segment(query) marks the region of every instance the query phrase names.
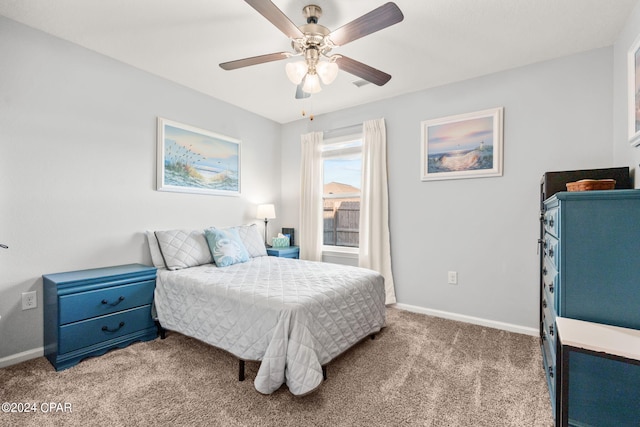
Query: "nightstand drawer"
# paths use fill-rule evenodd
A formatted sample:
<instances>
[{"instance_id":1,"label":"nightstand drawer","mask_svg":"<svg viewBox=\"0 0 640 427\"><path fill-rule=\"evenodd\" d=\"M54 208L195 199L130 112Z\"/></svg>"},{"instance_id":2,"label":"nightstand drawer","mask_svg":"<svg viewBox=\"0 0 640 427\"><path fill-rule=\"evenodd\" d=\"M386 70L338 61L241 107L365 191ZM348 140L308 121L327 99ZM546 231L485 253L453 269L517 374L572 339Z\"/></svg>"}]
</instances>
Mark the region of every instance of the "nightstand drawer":
<instances>
[{"instance_id":1,"label":"nightstand drawer","mask_svg":"<svg viewBox=\"0 0 640 427\"><path fill-rule=\"evenodd\" d=\"M146 281L103 289L62 296L59 297L59 321L61 325L81 320L112 313L152 303L155 285L155 280Z\"/></svg>"},{"instance_id":2,"label":"nightstand drawer","mask_svg":"<svg viewBox=\"0 0 640 427\"><path fill-rule=\"evenodd\" d=\"M65 353L105 341L123 336L144 329L154 327L154 322L151 316L151 305L144 306L99 317L69 324L60 327L60 331L58 353Z\"/></svg>"}]
</instances>

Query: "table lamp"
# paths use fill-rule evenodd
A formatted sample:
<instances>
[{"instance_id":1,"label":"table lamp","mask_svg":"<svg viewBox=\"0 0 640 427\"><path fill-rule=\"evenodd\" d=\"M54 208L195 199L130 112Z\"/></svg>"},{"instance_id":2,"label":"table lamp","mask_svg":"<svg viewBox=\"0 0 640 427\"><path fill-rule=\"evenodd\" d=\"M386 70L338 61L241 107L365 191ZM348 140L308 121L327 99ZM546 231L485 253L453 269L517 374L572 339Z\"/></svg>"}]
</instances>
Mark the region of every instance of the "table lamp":
<instances>
[{"instance_id":1,"label":"table lamp","mask_svg":"<svg viewBox=\"0 0 640 427\"><path fill-rule=\"evenodd\" d=\"M264 219L265 225L265 247L271 247L271 245L267 243L267 230L268 220L276 218L275 212L275 208L273 204L262 204L257 206L257 218Z\"/></svg>"}]
</instances>

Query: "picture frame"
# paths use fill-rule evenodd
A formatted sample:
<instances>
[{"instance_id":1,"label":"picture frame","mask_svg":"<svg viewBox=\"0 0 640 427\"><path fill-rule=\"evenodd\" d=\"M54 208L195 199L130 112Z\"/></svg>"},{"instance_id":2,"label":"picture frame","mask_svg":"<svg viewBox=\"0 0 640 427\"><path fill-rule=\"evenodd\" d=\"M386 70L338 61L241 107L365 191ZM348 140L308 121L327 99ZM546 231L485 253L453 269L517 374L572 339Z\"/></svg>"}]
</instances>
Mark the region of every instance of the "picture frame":
<instances>
[{"instance_id":1,"label":"picture frame","mask_svg":"<svg viewBox=\"0 0 640 427\"><path fill-rule=\"evenodd\" d=\"M157 124L157 169L156 186L158 191L163 191L232 196L239 196L241 188L241 144L239 140L202 129L163 118L158 117Z\"/></svg>"},{"instance_id":2,"label":"picture frame","mask_svg":"<svg viewBox=\"0 0 640 427\"><path fill-rule=\"evenodd\" d=\"M633 43L628 52L628 57L627 61L628 67L628 133L629 143L633 146L637 147L640 143L640 34Z\"/></svg>"},{"instance_id":3,"label":"picture frame","mask_svg":"<svg viewBox=\"0 0 640 427\"><path fill-rule=\"evenodd\" d=\"M290 246L294 246L295 244L295 232L294 228L282 228L282 233L283 235L288 237Z\"/></svg>"},{"instance_id":4,"label":"picture frame","mask_svg":"<svg viewBox=\"0 0 640 427\"><path fill-rule=\"evenodd\" d=\"M421 126L422 139L421 154L421 180L425 181L503 176L503 121L504 107L498 107L480 111L422 121Z\"/></svg>"}]
</instances>

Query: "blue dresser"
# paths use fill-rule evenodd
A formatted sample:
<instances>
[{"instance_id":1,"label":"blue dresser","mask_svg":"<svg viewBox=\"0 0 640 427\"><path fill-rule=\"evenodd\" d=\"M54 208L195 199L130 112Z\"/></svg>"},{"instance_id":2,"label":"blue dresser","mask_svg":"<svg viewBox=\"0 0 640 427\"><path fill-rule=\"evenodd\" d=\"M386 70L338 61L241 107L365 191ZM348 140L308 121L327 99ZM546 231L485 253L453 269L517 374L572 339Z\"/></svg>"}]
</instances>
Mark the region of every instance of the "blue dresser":
<instances>
[{"instance_id":1,"label":"blue dresser","mask_svg":"<svg viewBox=\"0 0 640 427\"><path fill-rule=\"evenodd\" d=\"M151 340L157 338L157 329L152 318L151 309L155 287L156 268L138 264L111 267L43 275L44 312L44 351L47 358L57 370L69 368L87 357L101 355L111 349L124 347L133 342Z\"/></svg>"},{"instance_id":2,"label":"blue dresser","mask_svg":"<svg viewBox=\"0 0 640 427\"><path fill-rule=\"evenodd\" d=\"M633 329L640 329L640 190L611 190L611 191L559 192L545 201L543 215L541 302L541 340L543 357L556 425L595 426L613 426L640 425L640 366L606 359L590 354L575 354L565 365L570 383L562 385L558 373L561 367L558 350L556 316ZM566 399L560 399L560 387L566 394Z\"/></svg>"}]
</instances>

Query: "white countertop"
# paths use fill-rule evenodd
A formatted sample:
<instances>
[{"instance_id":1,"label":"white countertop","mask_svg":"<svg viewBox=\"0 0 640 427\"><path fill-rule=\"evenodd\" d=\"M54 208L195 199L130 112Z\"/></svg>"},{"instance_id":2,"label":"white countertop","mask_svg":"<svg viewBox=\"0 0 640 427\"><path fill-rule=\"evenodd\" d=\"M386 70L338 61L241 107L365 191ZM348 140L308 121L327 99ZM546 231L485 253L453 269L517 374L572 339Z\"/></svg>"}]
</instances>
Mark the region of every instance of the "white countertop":
<instances>
[{"instance_id":1,"label":"white countertop","mask_svg":"<svg viewBox=\"0 0 640 427\"><path fill-rule=\"evenodd\" d=\"M567 345L588 350L610 354L636 360L640 360L640 330L619 327L583 321L569 318L556 317L557 332L561 340L563 345Z\"/></svg>"}]
</instances>

